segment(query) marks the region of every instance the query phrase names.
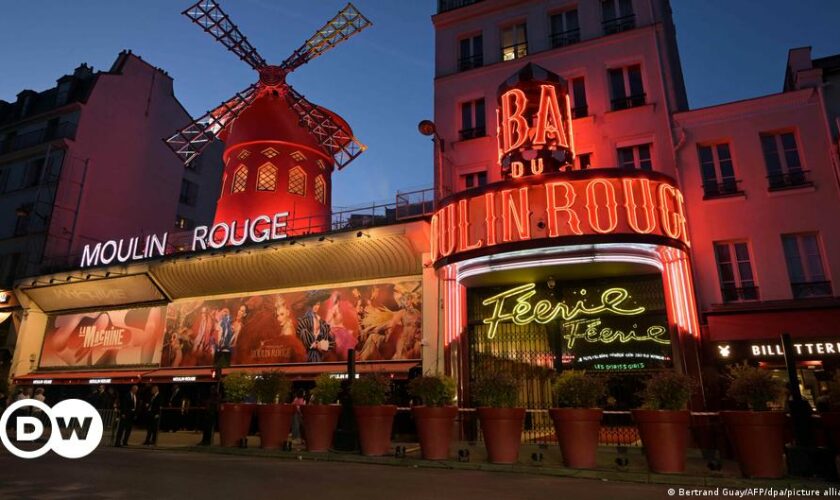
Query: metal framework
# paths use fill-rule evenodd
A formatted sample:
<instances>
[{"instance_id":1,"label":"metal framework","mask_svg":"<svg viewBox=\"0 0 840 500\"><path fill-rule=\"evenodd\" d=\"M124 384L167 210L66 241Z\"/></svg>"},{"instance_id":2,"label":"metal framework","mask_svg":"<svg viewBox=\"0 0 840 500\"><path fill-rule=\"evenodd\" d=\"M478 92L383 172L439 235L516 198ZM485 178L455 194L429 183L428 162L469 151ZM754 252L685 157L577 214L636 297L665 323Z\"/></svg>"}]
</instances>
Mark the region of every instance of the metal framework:
<instances>
[{"instance_id":1,"label":"metal framework","mask_svg":"<svg viewBox=\"0 0 840 500\"><path fill-rule=\"evenodd\" d=\"M186 165L203 152L210 142L262 93L270 89L275 89L286 98L288 105L298 114L301 124L313 135L324 150L333 157L337 168L342 169L366 149L343 124L337 123L328 112L309 101L285 82L285 76L298 67L319 56L373 24L350 2L279 66L268 65L215 0L200 0L182 13L236 55L260 73L260 80L178 131L166 140L167 145Z\"/></svg>"}]
</instances>

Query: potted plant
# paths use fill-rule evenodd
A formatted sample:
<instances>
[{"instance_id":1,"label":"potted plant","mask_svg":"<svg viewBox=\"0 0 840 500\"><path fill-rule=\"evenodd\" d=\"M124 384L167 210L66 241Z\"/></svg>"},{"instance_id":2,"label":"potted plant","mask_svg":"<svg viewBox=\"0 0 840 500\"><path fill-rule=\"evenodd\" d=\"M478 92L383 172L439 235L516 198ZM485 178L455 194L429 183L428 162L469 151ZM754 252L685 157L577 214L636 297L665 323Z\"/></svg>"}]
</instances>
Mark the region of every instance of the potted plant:
<instances>
[{"instance_id":1,"label":"potted plant","mask_svg":"<svg viewBox=\"0 0 840 500\"><path fill-rule=\"evenodd\" d=\"M517 406L519 387L519 381L510 374L502 373L497 374L476 380L472 387L473 397L479 406L477 411L488 455L488 459L491 463L508 464L516 463L518 459L525 413L525 409Z\"/></svg>"},{"instance_id":2,"label":"potted plant","mask_svg":"<svg viewBox=\"0 0 840 500\"><path fill-rule=\"evenodd\" d=\"M451 377L427 375L411 380L408 385L408 392L411 396L420 400L421 405L412 407L412 413L416 421L422 457L429 460L443 460L448 458L455 418L458 412L458 408L452 405L455 394L455 382Z\"/></svg>"},{"instance_id":3,"label":"potted plant","mask_svg":"<svg viewBox=\"0 0 840 500\"><path fill-rule=\"evenodd\" d=\"M290 431L292 419L295 409L293 405L285 403L290 393L292 383L281 371L266 371L257 376L253 383L253 388L258 404L257 409L261 448L268 449L279 449L287 439Z\"/></svg>"},{"instance_id":4,"label":"potted plant","mask_svg":"<svg viewBox=\"0 0 840 500\"><path fill-rule=\"evenodd\" d=\"M385 404L390 392L390 380L381 374L365 375L353 381L349 391L357 424L362 454L368 456L378 456L385 455L390 450L390 440L394 416L397 410L397 406Z\"/></svg>"},{"instance_id":5,"label":"potted plant","mask_svg":"<svg viewBox=\"0 0 840 500\"><path fill-rule=\"evenodd\" d=\"M840 450L840 370L836 370L832 378L827 384L827 392L819 397L817 401L817 405L824 430L827 433L828 441L835 450Z\"/></svg>"},{"instance_id":6,"label":"potted plant","mask_svg":"<svg viewBox=\"0 0 840 500\"><path fill-rule=\"evenodd\" d=\"M224 391L224 402L221 406L219 416L220 444L225 447L234 447L239 446L243 439L247 436L255 405L246 403L246 399L250 396L253 388L253 377L246 372L232 372L225 376L222 382Z\"/></svg>"},{"instance_id":7,"label":"potted plant","mask_svg":"<svg viewBox=\"0 0 840 500\"><path fill-rule=\"evenodd\" d=\"M341 380L332 376L328 373L322 373L315 379L315 387L312 391L312 404L307 404L300 407L302 414L304 432L307 451L314 452L327 452L332 444L333 438L339 419L342 410L340 405L336 403L341 391Z\"/></svg>"},{"instance_id":8,"label":"potted plant","mask_svg":"<svg viewBox=\"0 0 840 500\"><path fill-rule=\"evenodd\" d=\"M648 465L651 471L661 473L678 473L684 471L690 424L690 413L686 408L690 395L692 382L690 378L673 370L665 370L655 374L648 379L642 392L642 408L632 410L632 415L639 431Z\"/></svg>"},{"instance_id":9,"label":"potted plant","mask_svg":"<svg viewBox=\"0 0 840 500\"><path fill-rule=\"evenodd\" d=\"M745 364L734 365L730 370L731 382L726 395L747 410L743 411L725 411L721 414L729 439L733 446L742 474L747 477L762 478L775 478L782 477L784 473L784 439L785 411L769 411L769 403L777 400L784 394L784 383L773 377L772 372Z\"/></svg>"},{"instance_id":10,"label":"potted plant","mask_svg":"<svg viewBox=\"0 0 840 500\"><path fill-rule=\"evenodd\" d=\"M553 385L554 400L558 406L549 410L560 446L565 466L573 468L594 468L596 464L596 454L603 411L597 405L606 396L606 386L601 378L587 375L585 371L568 370L561 373Z\"/></svg>"}]
</instances>

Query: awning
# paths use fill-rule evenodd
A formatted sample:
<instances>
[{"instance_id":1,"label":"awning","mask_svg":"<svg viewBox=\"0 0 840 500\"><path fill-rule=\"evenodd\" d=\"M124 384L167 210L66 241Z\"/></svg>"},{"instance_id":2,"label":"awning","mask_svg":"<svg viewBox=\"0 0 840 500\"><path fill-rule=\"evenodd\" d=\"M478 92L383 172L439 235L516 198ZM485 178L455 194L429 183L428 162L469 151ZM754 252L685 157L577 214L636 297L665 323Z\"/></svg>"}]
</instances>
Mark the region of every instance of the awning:
<instances>
[{"instance_id":1,"label":"awning","mask_svg":"<svg viewBox=\"0 0 840 500\"><path fill-rule=\"evenodd\" d=\"M707 315L708 331L708 341L719 341L767 339L777 340L782 333L790 333L793 338L809 337L816 338L840 337L840 308L826 308L824 309L808 309L762 312L735 313Z\"/></svg>"},{"instance_id":2,"label":"awning","mask_svg":"<svg viewBox=\"0 0 840 500\"><path fill-rule=\"evenodd\" d=\"M339 363L325 363L311 364L305 363L297 364L239 367L228 367L223 370L223 374L228 374L232 372L244 372L254 374L275 370L281 371L291 378L297 380L304 380L313 379L322 373L341 374L347 374L347 363L341 362ZM356 374L379 373L395 379L407 379L409 371L413 368L421 366L421 360L409 360L405 361L386 361L356 362Z\"/></svg>"},{"instance_id":3,"label":"awning","mask_svg":"<svg viewBox=\"0 0 840 500\"><path fill-rule=\"evenodd\" d=\"M13 379L16 384L49 385L92 384L139 383L143 372L149 369L135 369L131 370L108 371L104 370L100 371L52 372L36 372L14 377Z\"/></svg>"},{"instance_id":4,"label":"awning","mask_svg":"<svg viewBox=\"0 0 840 500\"><path fill-rule=\"evenodd\" d=\"M208 382L213 380L213 369L210 367L201 367L199 368L165 368L152 371L143 374L142 377L143 382L158 383L173 383L196 382Z\"/></svg>"}]
</instances>

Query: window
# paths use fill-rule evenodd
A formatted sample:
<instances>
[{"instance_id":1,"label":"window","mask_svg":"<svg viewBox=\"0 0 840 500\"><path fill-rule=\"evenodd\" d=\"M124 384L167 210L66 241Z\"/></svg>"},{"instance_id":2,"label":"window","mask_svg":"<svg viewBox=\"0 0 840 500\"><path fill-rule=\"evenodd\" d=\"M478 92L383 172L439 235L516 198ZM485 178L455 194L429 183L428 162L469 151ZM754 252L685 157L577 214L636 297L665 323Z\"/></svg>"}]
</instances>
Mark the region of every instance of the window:
<instances>
[{"instance_id":1,"label":"window","mask_svg":"<svg viewBox=\"0 0 840 500\"><path fill-rule=\"evenodd\" d=\"M572 78L570 87L572 95L572 101L573 107L571 111L573 118L580 118L588 116L588 109L586 97L585 83L583 77Z\"/></svg>"},{"instance_id":2,"label":"window","mask_svg":"<svg viewBox=\"0 0 840 500\"><path fill-rule=\"evenodd\" d=\"M461 104L461 129L459 133L460 140L466 140L484 136L486 135L485 114L485 103L483 98L473 101L466 102Z\"/></svg>"},{"instance_id":3,"label":"window","mask_svg":"<svg viewBox=\"0 0 840 500\"><path fill-rule=\"evenodd\" d=\"M459 56L458 63L459 71L464 71L483 66L483 36L480 34L472 37L461 39L459 43Z\"/></svg>"},{"instance_id":4,"label":"window","mask_svg":"<svg viewBox=\"0 0 840 500\"><path fill-rule=\"evenodd\" d=\"M592 153L582 153L577 155L577 164L579 170L585 170L589 168L591 164Z\"/></svg>"},{"instance_id":5,"label":"window","mask_svg":"<svg viewBox=\"0 0 840 500\"><path fill-rule=\"evenodd\" d=\"M306 192L306 173L300 166L296 166L289 171L289 175L288 192L294 194L304 196Z\"/></svg>"},{"instance_id":6,"label":"window","mask_svg":"<svg viewBox=\"0 0 840 500\"><path fill-rule=\"evenodd\" d=\"M730 195L739 193L737 185L738 181L735 179L733 165L730 153L730 148L728 143L716 144L718 145L699 146L698 150L704 193L704 198L711 198Z\"/></svg>"},{"instance_id":7,"label":"window","mask_svg":"<svg viewBox=\"0 0 840 500\"><path fill-rule=\"evenodd\" d=\"M258 171L256 189L258 191L276 191L278 170L272 163L268 162L259 167Z\"/></svg>"},{"instance_id":8,"label":"window","mask_svg":"<svg viewBox=\"0 0 840 500\"><path fill-rule=\"evenodd\" d=\"M326 204L326 183L323 175L319 175L315 177L314 186L314 194L316 201L322 204Z\"/></svg>"},{"instance_id":9,"label":"window","mask_svg":"<svg viewBox=\"0 0 840 500\"><path fill-rule=\"evenodd\" d=\"M580 33L577 9L572 9L552 15L550 19L551 31L551 48L561 47L580 42Z\"/></svg>"},{"instance_id":10,"label":"window","mask_svg":"<svg viewBox=\"0 0 840 500\"><path fill-rule=\"evenodd\" d=\"M651 144L642 144L634 146L618 148L619 167L627 169L636 169L652 171Z\"/></svg>"},{"instance_id":11,"label":"window","mask_svg":"<svg viewBox=\"0 0 840 500\"><path fill-rule=\"evenodd\" d=\"M605 35L613 34L632 29L635 27L635 18L632 6L632 0L602 0L601 4L602 8L602 20L603 30Z\"/></svg>"},{"instance_id":12,"label":"window","mask_svg":"<svg viewBox=\"0 0 840 500\"><path fill-rule=\"evenodd\" d=\"M28 233L33 207L33 203L28 203L18 207L16 211L16 219L14 231L14 236L22 236Z\"/></svg>"},{"instance_id":13,"label":"window","mask_svg":"<svg viewBox=\"0 0 840 500\"><path fill-rule=\"evenodd\" d=\"M502 61L508 61L524 57L528 54L527 45L526 25L523 23L504 28L501 33L502 57Z\"/></svg>"},{"instance_id":14,"label":"window","mask_svg":"<svg viewBox=\"0 0 840 500\"><path fill-rule=\"evenodd\" d=\"M69 95L72 83L72 81L65 81L58 84L55 100L56 99L55 106L62 106L68 102Z\"/></svg>"},{"instance_id":15,"label":"window","mask_svg":"<svg viewBox=\"0 0 840 500\"><path fill-rule=\"evenodd\" d=\"M483 186L487 184L487 171L481 171L479 172L469 173L462 176L464 182L464 186L466 189Z\"/></svg>"},{"instance_id":16,"label":"window","mask_svg":"<svg viewBox=\"0 0 840 500\"><path fill-rule=\"evenodd\" d=\"M15 279L19 276L21 259L22 253L11 253L0 258L0 287L11 288Z\"/></svg>"},{"instance_id":17,"label":"window","mask_svg":"<svg viewBox=\"0 0 840 500\"><path fill-rule=\"evenodd\" d=\"M251 153L246 149L244 149L240 151L240 153L236 156L241 160L243 160L247 158Z\"/></svg>"},{"instance_id":18,"label":"window","mask_svg":"<svg viewBox=\"0 0 840 500\"><path fill-rule=\"evenodd\" d=\"M180 191L179 202L190 206L194 206L196 204L198 196L198 185L195 183L187 179L182 179L181 189Z\"/></svg>"},{"instance_id":19,"label":"window","mask_svg":"<svg viewBox=\"0 0 840 500\"><path fill-rule=\"evenodd\" d=\"M272 158L278 155L279 153L277 150L271 147L269 147L261 151L262 154L268 158Z\"/></svg>"},{"instance_id":20,"label":"window","mask_svg":"<svg viewBox=\"0 0 840 500\"><path fill-rule=\"evenodd\" d=\"M785 257L793 295L796 299L812 297L831 295L832 291L831 284L826 275L821 255L818 237L816 233L783 235L782 240Z\"/></svg>"},{"instance_id":21,"label":"window","mask_svg":"<svg viewBox=\"0 0 840 500\"><path fill-rule=\"evenodd\" d=\"M307 158L301 151L297 150L291 153L290 152L290 157L297 162L302 162L306 160Z\"/></svg>"},{"instance_id":22,"label":"window","mask_svg":"<svg viewBox=\"0 0 840 500\"><path fill-rule=\"evenodd\" d=\"M613 68L608 71L611 95L611 109L614 111L645 105L645 95L642 81L640 65L637 64L621 68Z\"/></svg>"},{"instance_id":23,"label":"window","mask_svg":"<svg viewBox=\"0 0 840 500\"><path fill-rule=\"evenodd\" d=\"M235 193L244 192L246 188L247 183L248 171L246 165L241 165L235 170L231 187L231 193Z\"/></svg>"},{"instance_id":24,"label":"window","mask_svg":"<svg viewBox=\"0 0 840 500\"><path fill-rule=\"evenodd\" d=\"M178 215L176 218L175 226L177 229L188 230L194 228L194 221L188 218Z\"/></svg>"},{"instance_id":25,"label":"window","mask_svg":"<svg viewBox=\"0 0 840 500\"><path fill-rule=\"evenodd\" d=\"M714 245L723 302L731 302L758 299L758 292L751 265L748 246L746 242L716 242Z\"/></svg>"},{"instance_id":26,"label":"window","mask_svg":"<svg viewBox=\"0 0 840 500\"><path fill-rule=\"evenodd\" d=\"M806 173L802 168L795 137L792 132L775 134L761 134L761 141L768 177L769 186L771 190L810 185L806 178Z\"/></svg>"},{"instance_id":27,"label":"window","mask_svg":"<svg viewBox=\"0 0 840 500\"><path fill-rule=\"evenodd\" d=\"M36 186L40 183L42 175L44 163L44 159L38 158L39 159L34 159L28 162L25 166L24 176L22 180L22 188L32 187Z\"/></svg>"}]
</instances>

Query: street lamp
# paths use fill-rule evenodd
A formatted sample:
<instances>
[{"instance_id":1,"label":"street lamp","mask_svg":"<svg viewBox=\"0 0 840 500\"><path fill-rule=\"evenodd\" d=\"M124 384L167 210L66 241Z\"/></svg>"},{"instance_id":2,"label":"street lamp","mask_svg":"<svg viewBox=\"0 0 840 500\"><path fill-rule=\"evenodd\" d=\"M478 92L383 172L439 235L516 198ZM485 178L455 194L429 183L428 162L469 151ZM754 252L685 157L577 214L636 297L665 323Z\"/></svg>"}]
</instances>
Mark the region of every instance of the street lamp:
<instances>
[{"instance_id":1,"label":"street lamp","mask_svg":"<svg viewBox=\"0 0 840 500\"><path fill-rule=\"evenodd\" d=\"M437 202L443 197L443 153L445 149L445 142L437 132L435 123L430 120L422 120L418 125L418 130L422 135L431 137L436 146L435 177L435 196Z\"/></svg>"}]
</instances>

